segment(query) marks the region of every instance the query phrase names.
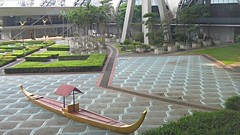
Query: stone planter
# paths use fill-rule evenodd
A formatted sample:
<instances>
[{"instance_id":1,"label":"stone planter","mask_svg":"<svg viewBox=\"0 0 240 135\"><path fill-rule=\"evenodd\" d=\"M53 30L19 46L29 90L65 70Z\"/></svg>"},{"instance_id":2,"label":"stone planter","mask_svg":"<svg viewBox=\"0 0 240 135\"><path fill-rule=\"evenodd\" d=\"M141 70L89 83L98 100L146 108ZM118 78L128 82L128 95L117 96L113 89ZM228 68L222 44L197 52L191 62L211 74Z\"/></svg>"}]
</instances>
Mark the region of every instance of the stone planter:
<instances>
[{"instance_id":1,"label":"stone planter","mask_svg":"<svg viewBox=\"0 0 240 135\"><path fill-rule=\"evenodd\" d=\"M111 38L105 38L105 42L109 43L111 40Z\"/></svg>"},{"instance_id":2,"label":"stone planter","mask_svg":"<svg viewBox=\"0 0 240 135\"><path fill-rule=\"evenodd\" d=\"M203 46L211 46L212 44L212 40L208 39L210 40L207 40L203 41Z\"/></svg>"},{"instance_id":3,"label":"stone planter","mask_svg":"<svg viewBox=\"0 0 240 135\"><path fill-rule=\"evenodd\" d=\"M120 43L120 39L118 37L116 40L117 43Z\"/></svg>"},{"instance_id":4,"label":"stone planter","mask_svg":"<svg viewBox=\"0 0 240 135\"><path fill-rule=\"evenodd\" d=\"M214 44L216 45L220 45L221 43L221 41L219 40L214 40Z\"/></svg>"},{"instance_id":5,"label":"stone planter","mask_svg":"<svg viewBox=\"0 0 240 135\"><path fill-rule=\"evenodd\" d=\"M185 45L185 50L190 50L191 48L191 46L189 45Z\"/></svg>"},{"instance_id":6,"label":"stone planter","mask_svg":"<svg viewBox=\"0 0 240 135\"><path fill-rule=\"evenodd\" d=\"M168 51L169 52L176 52L177 50L177 46L169 46L167 47Z\"/></svg>"},{"instance_id":7,"label":"stone planter","mask_svg":"<svg viewBox=\"0 0 240 135\"><path fill-rule=\"evenodd\" d=\"M201 48L201 44L199 43L192 43L192 47L193 49L200 48Z\"/></svg>"},{"instance_id":8,"label":"stone planter","mask_svg":"<svg viewBox=\"0 0 240 135\"><path fill-rule=\"evenodd\" d=\"M180 44L180 47L179 45L180 50L185 50L185 45L184 44Z\"/></svg>"},{"instance_id":9,"label":"stone planter","mask_svg":"<svg viewBox=\"0 0 240 135\"><path fill-rule=\"evenodd\" d=\"M158 48L154 48L154 54L161 54L165 53L165 51L164 47L160 47Z\"/></svg>"},{"instance_id":10,"label":"stone planter","mask_svg":"<svg viewBox=\"0 0 240 135\"><path fill-rule=\"evenodd\" d=\"M136 48L136 52L141 53L145 52L146 50L146 48L138 47Z\"/></svg>"}]
</instances>

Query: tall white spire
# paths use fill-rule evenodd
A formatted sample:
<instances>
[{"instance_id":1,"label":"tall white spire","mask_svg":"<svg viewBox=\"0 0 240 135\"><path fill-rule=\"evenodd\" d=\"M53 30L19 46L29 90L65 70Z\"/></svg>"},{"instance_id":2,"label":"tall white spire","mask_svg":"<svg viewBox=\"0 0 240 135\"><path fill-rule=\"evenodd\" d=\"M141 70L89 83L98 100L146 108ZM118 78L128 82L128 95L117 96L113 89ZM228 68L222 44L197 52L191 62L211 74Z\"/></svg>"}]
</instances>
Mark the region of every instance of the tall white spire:
<instances>
[{"instance_id":1,"label":"tall white spire","mask_svg":"<svg viewBox=\"0 0 240 135\"><path fill-rule=\"evenodd\" d=\"M125 17L123 28L121 40L122 43L126 39L128 28L129 30L129 24L130 24L132 20L134 7L135 3L136 0L128 0L127 3L127 7ZM159 9L160 17L161 21L165 20L167 16L166 13L166 5L165 0L155 0L156 3ZM151 11L151 0L142 0L142 14L150 13ZM143 23L142 28L144 35L144 42L145 44L149 44L149 41L147 36L146 35L148 32L149 31L147 27L146 27ZM144 21L146 21L146 19L144 18L141 19Z\"/></svg>"}]
</instances>

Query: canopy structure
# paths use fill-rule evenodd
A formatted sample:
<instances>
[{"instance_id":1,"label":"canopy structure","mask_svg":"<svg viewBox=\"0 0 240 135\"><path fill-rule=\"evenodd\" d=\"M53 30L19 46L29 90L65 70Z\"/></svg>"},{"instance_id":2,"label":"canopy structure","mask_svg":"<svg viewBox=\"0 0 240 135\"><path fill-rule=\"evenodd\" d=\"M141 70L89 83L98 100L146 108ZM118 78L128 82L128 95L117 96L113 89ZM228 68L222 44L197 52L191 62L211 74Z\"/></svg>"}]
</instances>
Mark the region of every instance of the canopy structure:
<instances>
[{"instance_id":1,"label":"canopy structure","mask_svg":"<svg viewBox=\"0 0 240 135\"><path fill-rule=\"evenodd\" d=\"M65 109L65 98L68 97L72 92L73 94L73 104L75 104L75 94L74 96L75 92L80 93L84 93L80 91L80 90L73 86L65 84L62 84L54 93L58 95L63 96L63 106Z\"/></svg>"}]
</instances>

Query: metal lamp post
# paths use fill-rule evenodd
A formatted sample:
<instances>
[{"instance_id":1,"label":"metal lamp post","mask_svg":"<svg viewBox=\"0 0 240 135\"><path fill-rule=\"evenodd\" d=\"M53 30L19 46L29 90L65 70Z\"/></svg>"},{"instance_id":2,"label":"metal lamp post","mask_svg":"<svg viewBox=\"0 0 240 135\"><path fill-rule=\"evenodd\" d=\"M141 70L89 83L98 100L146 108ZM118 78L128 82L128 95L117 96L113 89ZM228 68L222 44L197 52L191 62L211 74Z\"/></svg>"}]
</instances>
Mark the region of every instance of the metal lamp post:
<instances>
[{"instance_id":1,"label":"metal lamp post","mask_svg":"<svg viewBox=\"0 0 240 135\"><path fill-rule=\"evenodd\" d=\"M44 31L45 43L46 41L46 27L45 29L46 26L46 22L49 20L47 19L44 20L43 18L42 21L44 25Z\"/></svg>"},{"instance_id":2,"label":"metal lamp post","mask_svg":"<svg viewBox=\"0 0 240 135\"><path fill-rule=\"evenodd\" d=\"M21 36L23 40L23 47L24 45L24 37L23 39L24 26L26 22L27 21L19 21L22 32L21 31Z\"/></svg>"}]
</instances>

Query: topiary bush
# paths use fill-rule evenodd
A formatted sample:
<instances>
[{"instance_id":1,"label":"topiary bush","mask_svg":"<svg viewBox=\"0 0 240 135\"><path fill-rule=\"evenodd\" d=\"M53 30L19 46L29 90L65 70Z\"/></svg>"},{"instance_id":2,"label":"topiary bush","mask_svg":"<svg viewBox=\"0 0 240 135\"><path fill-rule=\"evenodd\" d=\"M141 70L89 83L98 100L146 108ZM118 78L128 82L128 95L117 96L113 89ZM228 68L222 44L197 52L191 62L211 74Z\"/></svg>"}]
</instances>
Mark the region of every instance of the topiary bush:
<instances>
[{"instance_id":1,"label":"topiary bush","mask_svg":"<svg viewBox=\"0 0 240 135\"><path fill-rule=\"evenodd\" d=\"M235 96L228 98L226 102L225 103L226 109L235 110L240 111L240 96Z\"/></svg>"},{"instance_id":2,"label":"topiary bush","mask_svg":"<svg viewBox=\"0 0 240 135\"><path fill-rule=\"evenodd\" d=\"M126 44L131 44L131 40L127 39L125 39L123 43L123 44L128 45Z\"/></svg>"},{"instance_id":3,"label":"topiary bush","mask_svg":"<svg viewBox=\"0 0 240 135\"><path fill-rule=\"evenodd\" d=\"M68 45L57 44L47 47L47 50L50 51L69 51L70 50L70 46Z\"/></svg>"},{"instance_id":4,"label":"topiary bush","mask_svg":"<svg viewBox=\"0 0 240 135\"><path fill-rule=\"evenodd\" d=\"M239 34L236 38L236 41L239 45L240 43L240 36Z\"/></svg>"},{"instance_id":5,"label":"topiary bush","mask_svg":"<svg viewBox=\"0 0 240 135\"><path fill-rule=\"evenodd\" d=\"M239 135L240 133L240 113L239 111L225 110L217 110L219 111L209 112L196 112L192 115L180 118L178 121L169 123L158 128L149 130L143 133L143 135L219 135Z\"/></svg>"},{"instance_id":6,"label":"topiary bush","mask_svg":"<svg viewBox=\"0 0 240 135\"><path fill-rule=\"evenodd\" d=\"M51 56L26 56L25 59L27 61L39 61L46 62L50 60Z\"/></svg>"}]
</instances>

